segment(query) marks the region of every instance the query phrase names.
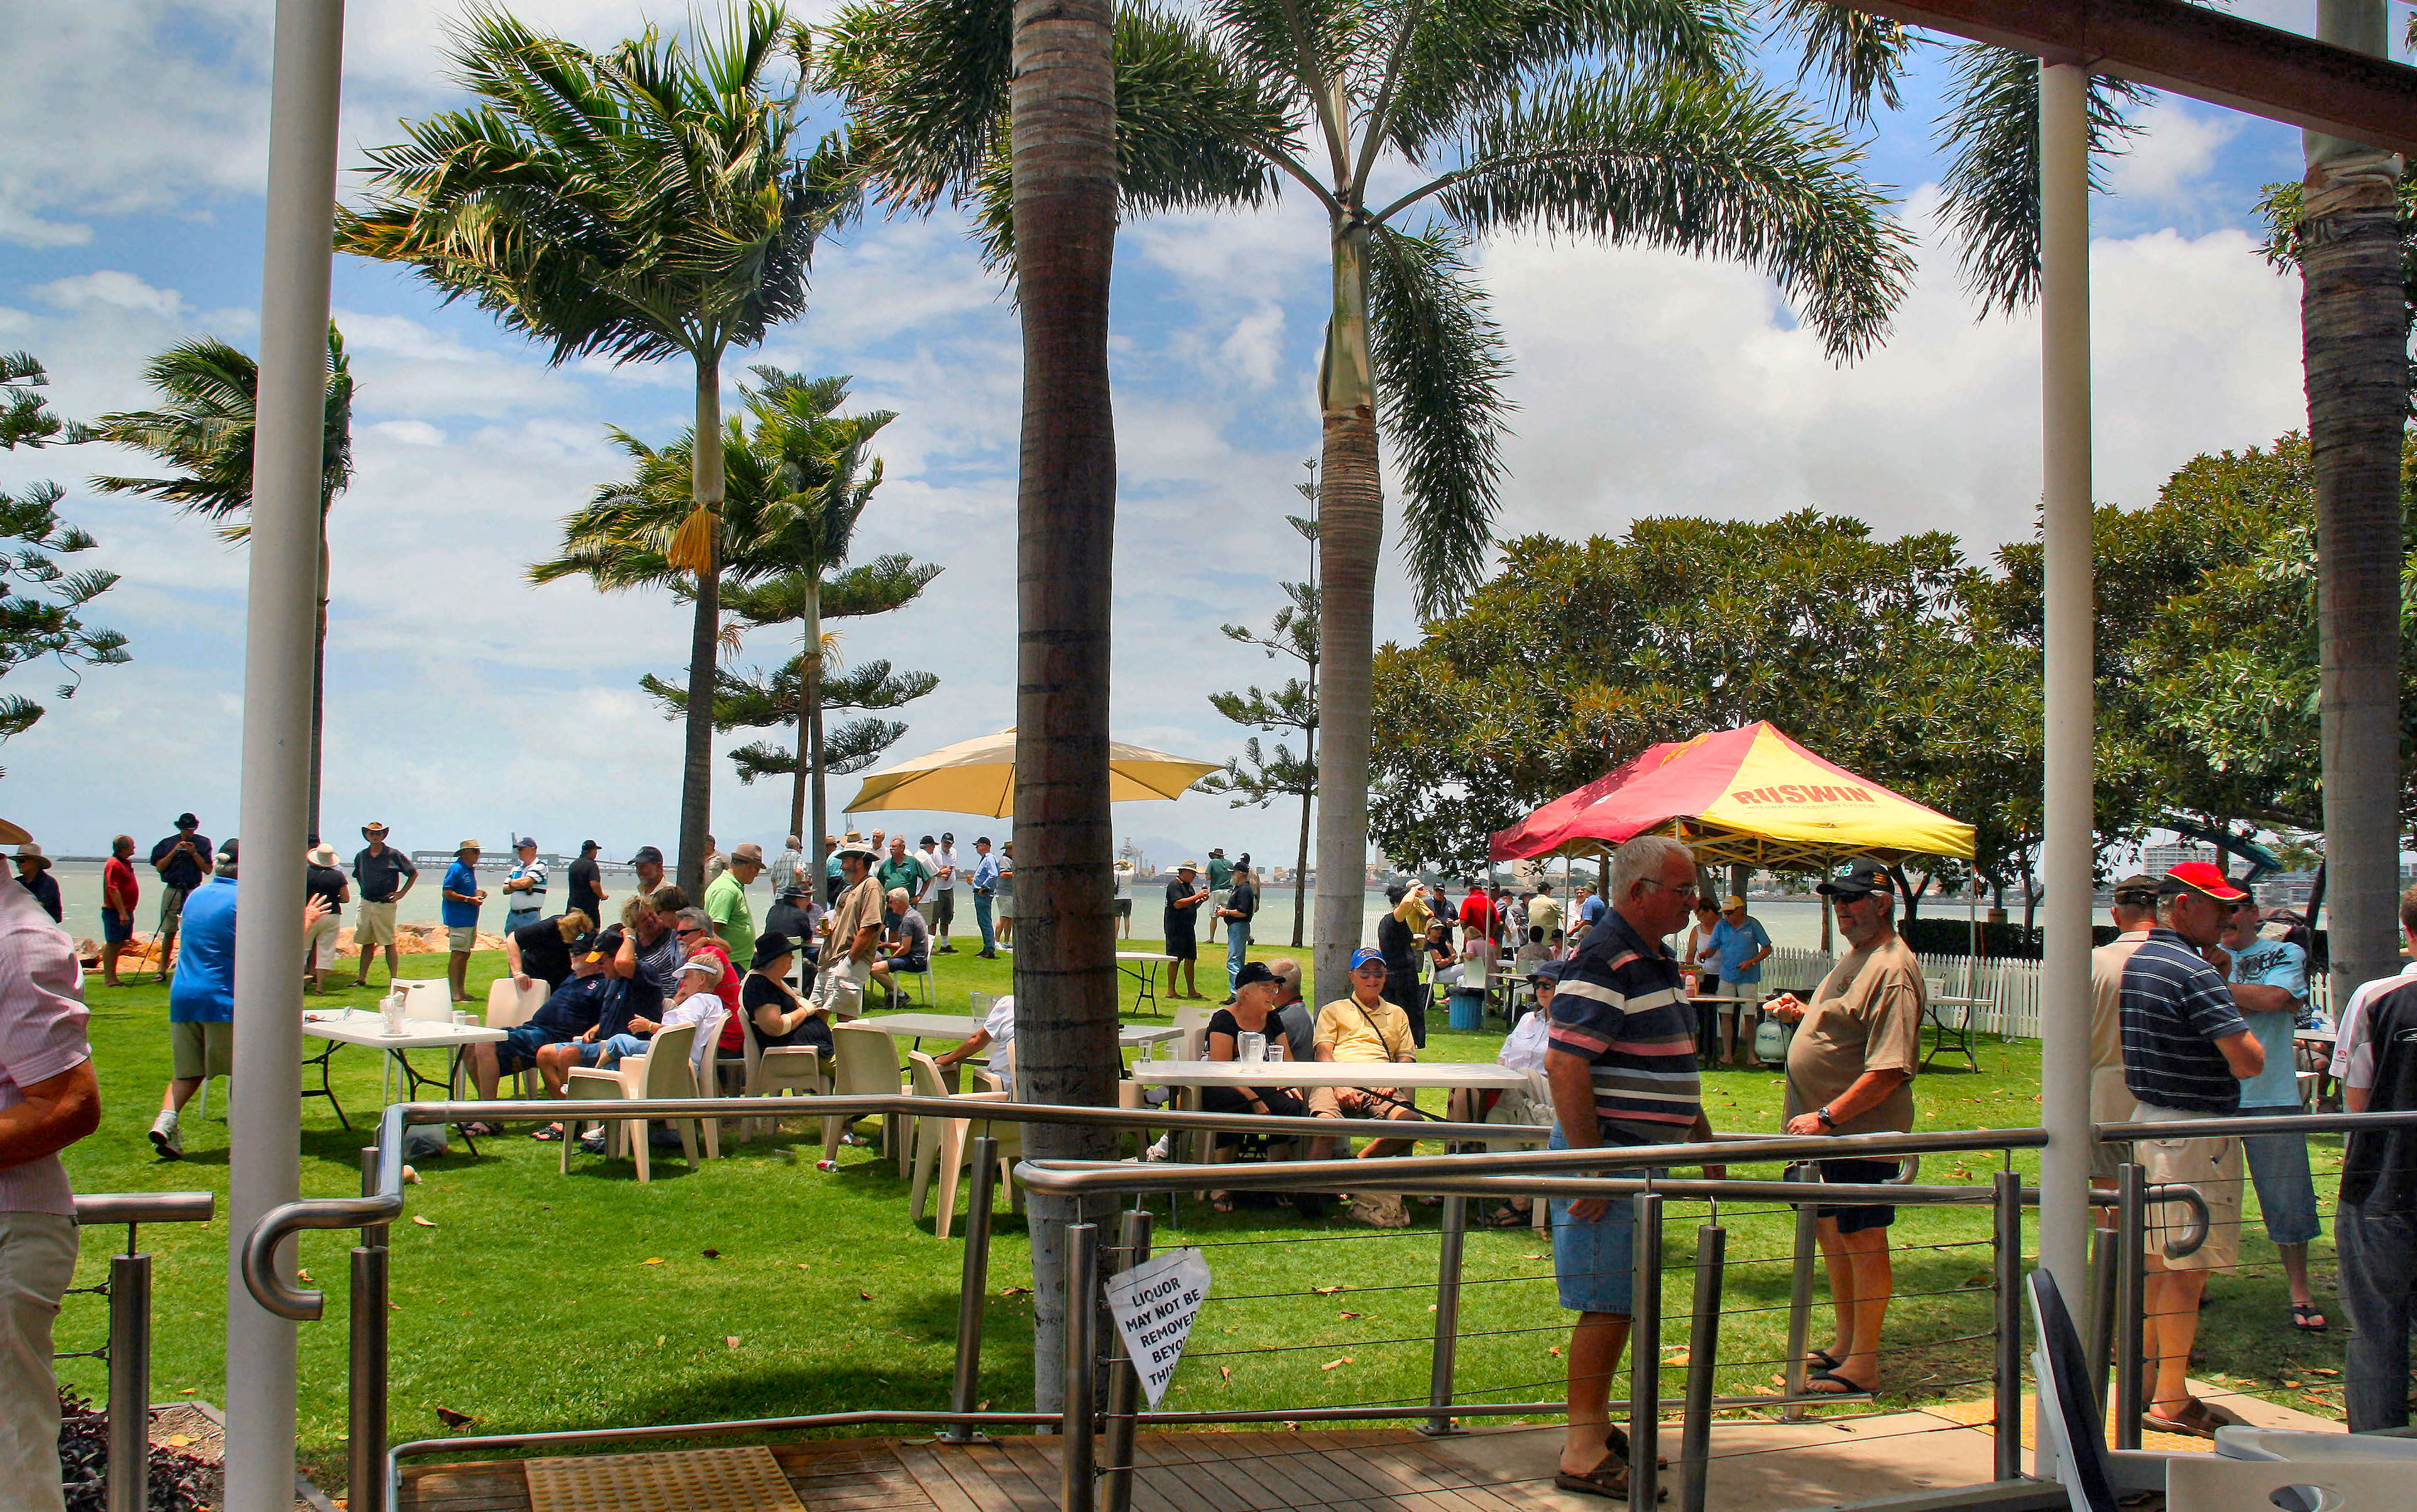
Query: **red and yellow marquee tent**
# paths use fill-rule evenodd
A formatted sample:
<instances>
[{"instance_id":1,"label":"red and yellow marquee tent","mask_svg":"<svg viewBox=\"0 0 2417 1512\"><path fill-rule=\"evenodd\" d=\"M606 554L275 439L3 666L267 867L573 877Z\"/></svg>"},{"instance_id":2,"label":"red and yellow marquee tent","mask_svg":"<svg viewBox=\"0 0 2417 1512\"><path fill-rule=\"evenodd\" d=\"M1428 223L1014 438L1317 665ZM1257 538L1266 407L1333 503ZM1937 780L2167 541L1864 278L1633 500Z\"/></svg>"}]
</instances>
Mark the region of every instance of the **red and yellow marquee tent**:
<instances>
[{"instance_id":1,"label":"red and yellow marquee tent","mask_svg":"<svg viewBox=\"0 0 2417 1512\"><path fill-rule=\"evenodd\" d=\"M1820 868L1849 854L1894 860L1909 854L1970 857L1974 829L1820 758L1766 720L1650 748L1604 778L1541 807L1517 824L1490 838L1494 861L1597 854L1640 833L1670 834L1691 845L1706 864L1738 863L1772 868Z\"/></svg>"}]
</instances>

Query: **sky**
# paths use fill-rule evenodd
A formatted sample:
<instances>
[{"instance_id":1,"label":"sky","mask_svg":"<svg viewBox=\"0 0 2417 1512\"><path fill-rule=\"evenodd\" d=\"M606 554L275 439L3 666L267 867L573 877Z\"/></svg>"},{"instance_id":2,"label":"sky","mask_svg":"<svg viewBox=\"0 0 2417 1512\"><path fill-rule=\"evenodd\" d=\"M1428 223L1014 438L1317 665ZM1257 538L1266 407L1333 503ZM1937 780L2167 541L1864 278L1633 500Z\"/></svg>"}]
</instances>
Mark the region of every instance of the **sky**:
<instances>
[{"instance_id":1,"label":"sky","mask_svg":"<svg viewBox=\"0 0 2417 1512\"><path fill-rule=\"evenodd\" d=\"M608 425L665 443L688 423L690 373L676 366L549 365L532 345L387 267L338 258L332 299L356 370L356 480L332 511L324 825L341 842L376 818L408 849L528 832L550 851L597 838L613 857L676 836L680 733L636 688L642 673L681 674L688 614L663 596L526 583L525 566L555 553L561 518L617 472ZM1831 363L1768 280L1736 265L1543 238L1494 241L1478 265L1513 357L1513 428L1498 536L1613 533L1659 513L1763 520L1806 507L1860 517L1886 535L1948 527L1979 557L2031 532L2039 487L2038 331L2030 317L1981 318L1933 224L1942 161L1930 137L1945 70L1936 52L1863 137L1867 166L1920 240L1921 272L1884 347L1846 368ZM257 343L270 0L0 1L0 350L30 350L49 366L53 408L70 418L144 405L144 361L187 337ZM1263 212L1131 222L1119 234L1110 335L1120 461L1113 700L1116 738L1221 762L1251 733L1216 715L1208 695L1289 674L1218 627L1267 622L1308 558L1285 520L1319 440L1314 385L1327 293L1323 217L1297 193ZM915 607L841 628L840 657L937 673L938 690L904 710L904 757L1013 723L1013 525L1020 354L1012 310L955 219L863 222L817 252L811 311L724 367L734 388L751 362L854 377L851 406L899 412L877 444L887 476L858 535L860 555L904 551L945 569ZM2256 257L2258 189L2301 173L2297 130L2168 97L2140 113L2145 129L2092 205L2096 495L2136 507L2193 455L2261 444L2303 424L2295 284ZM120 829L147 845L190 808L215 838L233 832L238 798L246 554L159 504L93 491L90 474L146 472L140 458L88 446L0 455L0 488L53 477L68 489L63 513L102 542L80 561L123 574L88 617L129 636L132 664L92 672L71 703L48 696L50 668L25 668L8 685L50 703L48 717L0 749L0 809L57 854L99 854ZM364 149L401 139L398 122L461 103L446 76L445 28L459 0L352 0L344 64L344 194ZM1200 796L1116 807L1116 829L1161 862L1219 845L1289 863L1299 813ZM685 8L609 0L534 0L512 8L529 23L599 47ZM779 843L787 823L787 781L741 785L718 754L712 826L722 842ZM1379 641L1419 634L1391 541L1376 601ZM1005 823L955 814L866 816L894 830L1006 834ZM2314 0L2251 0L2238 14L2309 32ZM795 648L758 631L737 664L773 665Z\"/></svg>"}]
</instances>

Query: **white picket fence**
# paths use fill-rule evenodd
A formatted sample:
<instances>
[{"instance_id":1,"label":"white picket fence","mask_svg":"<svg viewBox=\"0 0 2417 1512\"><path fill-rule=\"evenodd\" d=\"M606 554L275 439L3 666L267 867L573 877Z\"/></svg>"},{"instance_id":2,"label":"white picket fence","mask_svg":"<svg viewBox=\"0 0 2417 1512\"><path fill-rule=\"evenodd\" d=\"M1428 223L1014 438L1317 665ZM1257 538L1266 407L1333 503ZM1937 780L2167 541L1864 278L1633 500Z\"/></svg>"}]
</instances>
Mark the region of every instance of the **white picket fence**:
<instances>
[{"instance_id":1,"label":"white picket fence","mask_svg":"<svg viewBox=\"0 0 2417 1512\"><path fill-rule=\"evenodd\" d=\"M1918 956L1926 977L1943 995L1981 999L1973 1027L2008 1037L2037 1039L2040 1032L2039 963L2035 961L1923 954ZM1776 948L1763 969L1764 981L1784 986L1809 987L1818 982L1834 963L1834 956L1817 949Z\"/></svg>"}]
</instances>

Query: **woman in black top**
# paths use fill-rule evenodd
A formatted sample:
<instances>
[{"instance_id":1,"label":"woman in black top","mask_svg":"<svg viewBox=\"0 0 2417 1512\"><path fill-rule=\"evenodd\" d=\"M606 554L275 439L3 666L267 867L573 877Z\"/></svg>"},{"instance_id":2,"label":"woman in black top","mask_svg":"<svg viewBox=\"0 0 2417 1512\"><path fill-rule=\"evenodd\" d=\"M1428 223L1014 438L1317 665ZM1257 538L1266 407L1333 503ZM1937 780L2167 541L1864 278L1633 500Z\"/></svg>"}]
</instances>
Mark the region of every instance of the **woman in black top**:
<instances>
[{"instance_id":1,"label":"woman in black top","mask_svg":"<svg viewBox=\"0 0 2417 1512\"><path fill-rule=\"evenodd\" d=\"M758 937L750 971L741 983L741 1004L748 1025L761 1049L797 1047L817 1049L828 1058L836 1052L827 1012L799 998L786 984L796 948L789 936L768 931Z\"/></svg>"},{"instance_id":2,"label":"woman in black top","mask_svg":"<svg viewBox=\"0 0 2417 1512\"><path fill-rule=\"evenodd\" d=\"M1266 1036L1272 1046L1284 1045L1284 1031L1273 1011L1284 989L1266 962L1245 962L1239 975L1235 1003L1213 1011L1204 1033L1209 1061L1238 1060L1241 1034L1254 1033ZM1209 1086L1201 1088L1200 1104L1203 1111L1306 1116L1306 1104L1298 1093L1282 1087ZM1220 1213L1233 1211L1229 1194L1224 1192L1211 1192L1211 1207ZM1221 1145L1239 1143L1242 1135L1223 1132L1216 1137Z\"/></svg>"}]
</instances>

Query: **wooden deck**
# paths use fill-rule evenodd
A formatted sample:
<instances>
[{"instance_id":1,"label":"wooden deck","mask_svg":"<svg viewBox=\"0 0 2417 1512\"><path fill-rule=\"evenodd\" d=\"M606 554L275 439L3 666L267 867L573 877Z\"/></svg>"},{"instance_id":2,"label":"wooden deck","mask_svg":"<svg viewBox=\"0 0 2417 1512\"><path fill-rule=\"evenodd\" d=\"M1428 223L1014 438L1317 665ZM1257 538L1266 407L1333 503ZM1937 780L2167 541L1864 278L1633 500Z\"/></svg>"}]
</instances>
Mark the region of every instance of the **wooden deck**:
<instances>
[{"instance_id":1,"label":"wooden deck","mask_svg":"<svg viewBox=\"0 0 2417 1512\"><path fill-rule=\"evenodd\" d=\"M1612 1504L1555 1489L1550 1480L1560 1431L1557 1426L1481 1429L1450 1439L1430 1439L1411 1430L1144 1433L1136 1446L1135 1512L1601 1512ZM1722 1512L1778 1512L1989 1479L1988 1433L1924 1414L1903 1414L1846 1423L1725 1425L1716 1429L1708 1503ZM945 1445L927 1439L869 1439L780 1445L772 1452L809 1512L1056 1512L1058 1478L1056 1439L1018 1435L974 1446ZM531 1500L518 1461L405 1466L398 1512L528 1512Z\"/></svg>"}]
</instances>

